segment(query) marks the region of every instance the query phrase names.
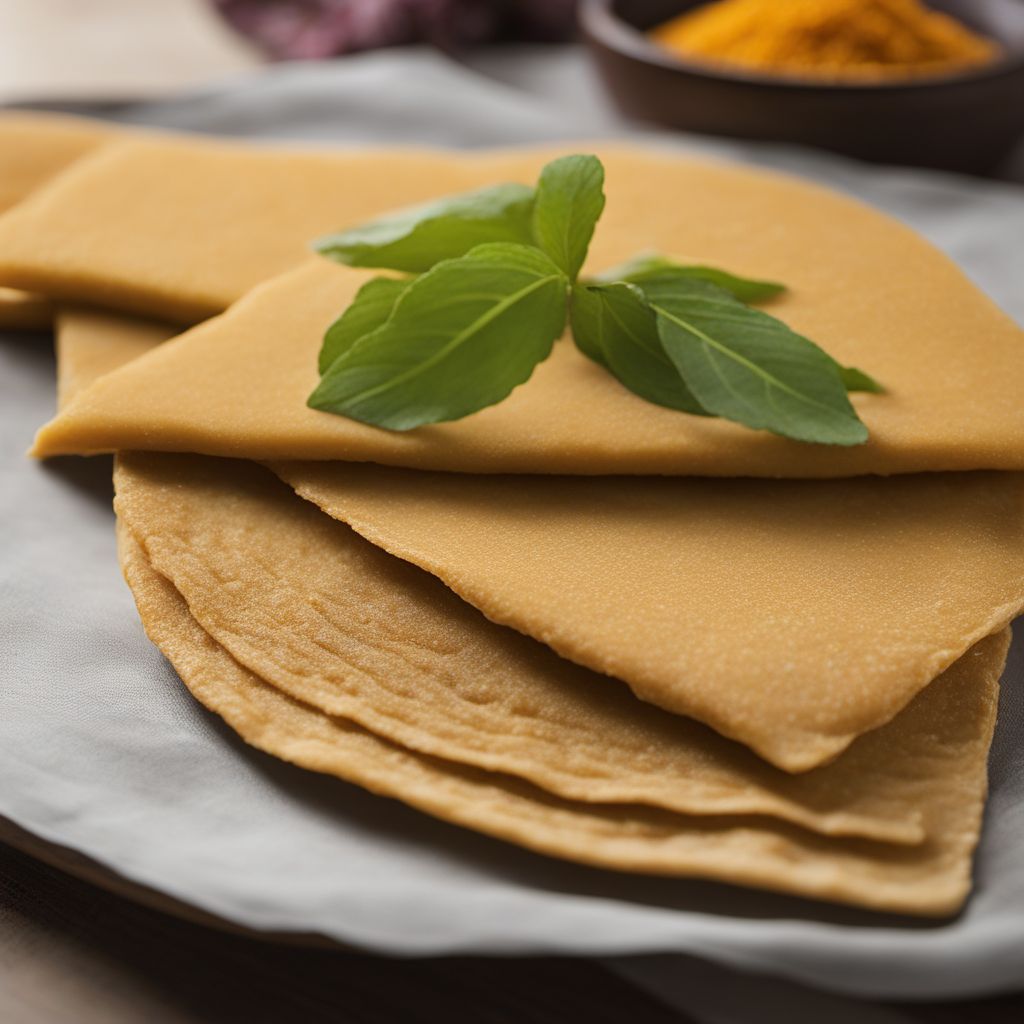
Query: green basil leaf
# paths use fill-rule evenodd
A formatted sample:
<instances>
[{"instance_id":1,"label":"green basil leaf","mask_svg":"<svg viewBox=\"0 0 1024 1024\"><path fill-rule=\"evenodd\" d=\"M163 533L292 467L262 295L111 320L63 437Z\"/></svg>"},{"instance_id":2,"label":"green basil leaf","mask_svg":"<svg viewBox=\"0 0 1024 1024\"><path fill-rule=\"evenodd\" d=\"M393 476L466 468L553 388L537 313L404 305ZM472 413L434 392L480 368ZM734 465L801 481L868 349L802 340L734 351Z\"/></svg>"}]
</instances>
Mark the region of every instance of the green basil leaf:
<instances>
[{"instance_id":1,"label":"green basil leaf","mask_svg":"<svg viewBox=\"0 0 1024 1024\"><path fill-rule=\"evenodd\" d=\"M325 335L319 357L319 372L323 374L337 358L363 336L381 326L389 317L398 299L410 284L410 279L377 277L364 284L357 293L352 303L328 329Z\"/></svg>"},{"instance_id":2,"label":"green basil leaf","mask_svg":"<svg viewBox=\"0 0 1024 1024\"><path fill-rule=\"evenodd\" d=\"M837 364L847 392L885 393L882 385L865 372L855 367L847 367Z\"/></svg>"},{"instance_id":3,"label":"green basil leaf","mask_svg":"<svg viewBox=\"0 0 1024 1024\"><path fill-rule=\"evenodd\" d=\"M801 441L842 445L865 443L869 433L851 405L837 364L814 343L791 330L782 322L735 300L729 293L707 282L681 279L670 285L646 285L643 290L656 315L661 343L701 405L710 412L756 429L763 429Z\"/></svg>"},{"instance_id":4,"label":"green basil leaf","mask_svg":"<svg viewBox=\"0 0 1024 1024\"><path fill-rule=\"evenodd\" d=\"M570 301L570 327L575 345L585 356L604 368L611 370L604 353L603 334L606 326L602 299L596 287L576 284L573 288Z\"/></svg>"},{"instance_id":5,"label":"green basil leaf","mask_svg":"<svg viewBox=\"0 0 1024 1024\"><path fill-rule=\"evenodd\" d=\"M499 185L400 210L360 226L325 237L314 243L314 248L323 255L343 264L359 267L387 268L416 273L424 272L440 261L461 256L479 244L504 241L528 244L532 242L531 217L535 190L528 186L512 183Z\"/></svg>"},{"instance_id":6,"label":"green basil leaf","mask_svg":"<svg viewBox=\"0 0 1024 1024\"><path fill-rule=\"evenodd\" d=\"M642 254L597 276L596 281L604 282L624 281L637 284L658 283L670 284L675 278L704 280L723 288L741 302L754 304L768 300L786 291L785 285L775 282L746 278L710 266L681 264L657 254Z\"/></svg>"},{"instance_id":7,"label":"green basil leaf","mask_svg":"<svg viewBox=\"0 0 1024 1024\"><path fill-rule=\"evenodd\" d=\"M543 168L537 185L533 216L533 233L536 243L574 283L585 258L594 230L605 204L603 189L604 171L602 164L595 156L575 155L555 159Z\"/></svg>"},{"instance_id":8,"label":"green basil leaf","mask_svg":"<svg viewBox=\"0 0 1024 1024\"><path fill-rule=\"evenodd\" d=\"M568 281L559 269L536 248L507 243L479 246L464 256L443 262L410 283L384 325L364 336L332 363L309 399L309 406L394 430L408 430L424 424L457 419L503 400L514 388L529 378L535 366L546 358L565 325Z\"/></svg>"},{"instance_id":9,"label":"green basil leaf","mask_svg":"<svg viewBox=\"0 0 1024 1024\"><path fill-rule=\"evenodd\" d=\"M706 415L705 411L684 382L675 366L665 353L658 332L656 317L638 288L625 282L606 285L577 285L572 292L571 324L576 344L585 354L611 372L626 388L650 402L687 413Z\"/></svg>"}]
</instances>

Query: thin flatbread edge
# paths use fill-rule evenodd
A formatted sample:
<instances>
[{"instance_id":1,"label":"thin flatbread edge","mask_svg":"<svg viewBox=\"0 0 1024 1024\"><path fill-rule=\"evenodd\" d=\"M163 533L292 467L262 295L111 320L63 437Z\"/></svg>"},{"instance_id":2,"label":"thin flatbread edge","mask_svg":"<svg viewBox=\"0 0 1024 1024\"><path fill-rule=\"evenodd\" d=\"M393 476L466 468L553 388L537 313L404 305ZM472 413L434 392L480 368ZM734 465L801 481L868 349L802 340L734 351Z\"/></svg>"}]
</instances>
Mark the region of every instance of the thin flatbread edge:
<instances>
[{"instance_id":1,"label":"thin flatbread edge","mask_svg":"<svg viewBox=\"0 0 1024 1024\"><path fill-rule=\"evenodd\" d=\"M115 471L116 507L154 569L175 585L199 625L249 671L305 705L351 721L404 748L452 762L522 778L563 799L600 804L642 804L690 816L770 816L817 833L916 844L933 828L936 794L960 785L961 765L986 727L975 691L962 687L955 673L942 674L889 725L861 736L835 763L798 775L788 774L695 721L639 701L619 682L575 666L541 644L491 622L429 574L387 554L299 498L265 470L251 463L184 456L120 453ZM974 797L970 779L960 798Z\"/></svg>"},{"instance_id":2,"label":"thin flatbread edge","mask_svg":"<svg viewBox=\"0 0 1024 1024\"><path fill-rule=\"evenodd\" d=\"M524 782L409 752L347 721L326 716L282 694L245 669L200 628L173 586L153 570L125 525L119 522L118 537L122 566L148 635L167 657L196 699L225 720L249 745L304 768L332 775L445 820L555 857L627 872L718 880L880 910L941 917L958 911L970 890L970 859L978 839L985 788L985 764L994 724L999 675L1009 643L1008 630L983 641L957 665L970 682L984 689L987 728L965 773L977 778L977 797L969 803L949 801L941 834L918 847L902 848L860 840L834 841L780 824L767 825L756 819L695 819L645 808L586 806L555 798Z\"/></svg>"}]
</instances>

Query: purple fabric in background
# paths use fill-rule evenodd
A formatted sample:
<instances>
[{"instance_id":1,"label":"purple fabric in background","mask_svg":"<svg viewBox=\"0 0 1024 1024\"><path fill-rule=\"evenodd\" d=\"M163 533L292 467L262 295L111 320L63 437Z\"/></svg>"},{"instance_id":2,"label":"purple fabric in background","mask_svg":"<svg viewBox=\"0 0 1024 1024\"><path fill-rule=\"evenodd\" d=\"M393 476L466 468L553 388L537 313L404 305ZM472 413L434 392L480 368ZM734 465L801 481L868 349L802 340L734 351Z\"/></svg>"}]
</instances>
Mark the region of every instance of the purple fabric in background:
<instances>
[{"instance_id":1,"label":"purple fabric in background","mask_svg":"<svg viewBox=\"0 0 1024 1024\"><path fill-rule=\"evenodd\" d=\"M213 0L215 6L235 29L255 40L271 57L288 60L321 59L355 51L422 42L448 49L497 40L522 39L557 41L571 37L575 28L576 0Z\"/></svg>"}]
</instances>

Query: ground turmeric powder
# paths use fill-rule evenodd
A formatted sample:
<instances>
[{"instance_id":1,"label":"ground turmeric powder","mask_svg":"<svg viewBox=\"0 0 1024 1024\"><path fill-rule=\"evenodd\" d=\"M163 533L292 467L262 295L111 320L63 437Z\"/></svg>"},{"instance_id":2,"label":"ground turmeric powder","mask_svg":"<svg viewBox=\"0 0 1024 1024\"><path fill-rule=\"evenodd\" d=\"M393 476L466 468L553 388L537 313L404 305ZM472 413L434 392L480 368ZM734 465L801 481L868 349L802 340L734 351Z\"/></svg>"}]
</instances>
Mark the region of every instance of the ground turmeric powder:
<instances>
[{"instance_id":1,"label":"ground turmeric powder","mask_svg":"<svg viewBox=\"0 0 1024 1024\"><path fill-rule=\"evenodd\" d=\"M1000 50L994 42L975 33L950 16L929 9L919 0L718 0L684 13L652 30L653 39L679 54L772 73L837 79L950 73L995 60Z\"/></svg>"}]
</instances>

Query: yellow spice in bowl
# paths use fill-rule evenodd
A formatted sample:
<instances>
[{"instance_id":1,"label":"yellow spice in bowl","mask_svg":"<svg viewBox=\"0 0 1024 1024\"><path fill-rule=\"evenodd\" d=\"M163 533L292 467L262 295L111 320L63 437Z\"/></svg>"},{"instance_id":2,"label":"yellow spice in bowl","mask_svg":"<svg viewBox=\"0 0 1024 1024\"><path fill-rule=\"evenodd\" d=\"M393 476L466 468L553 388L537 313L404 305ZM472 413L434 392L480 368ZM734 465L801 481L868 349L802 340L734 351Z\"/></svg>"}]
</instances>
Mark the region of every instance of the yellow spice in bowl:
<instances>
[{"instance_id":1,"label":"yellow spice in bowl","mask_svg":"<svg viewBox=\"0 0 1024 1024\"><path fill-rule=\"evenodd\" d=\"M834 79L892 77L951 73L991 62L1001 53L997 43L972 31L957 20L925 6L920 0L718 0L682 14L652 30L652 38L677 54L759 71Z\"/></svg>"}]
</instances>

